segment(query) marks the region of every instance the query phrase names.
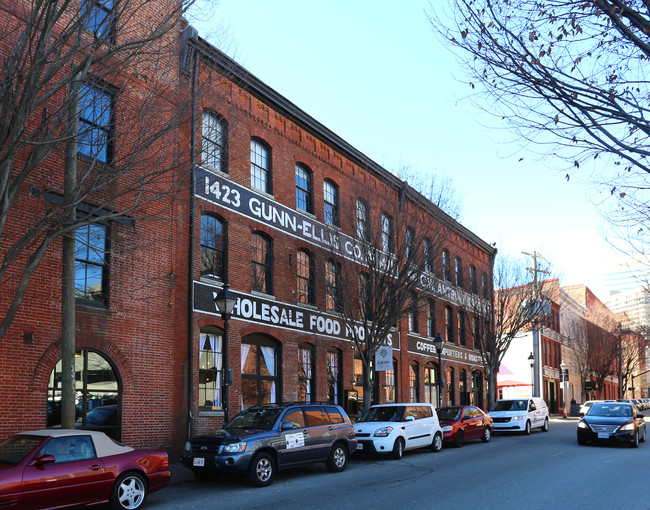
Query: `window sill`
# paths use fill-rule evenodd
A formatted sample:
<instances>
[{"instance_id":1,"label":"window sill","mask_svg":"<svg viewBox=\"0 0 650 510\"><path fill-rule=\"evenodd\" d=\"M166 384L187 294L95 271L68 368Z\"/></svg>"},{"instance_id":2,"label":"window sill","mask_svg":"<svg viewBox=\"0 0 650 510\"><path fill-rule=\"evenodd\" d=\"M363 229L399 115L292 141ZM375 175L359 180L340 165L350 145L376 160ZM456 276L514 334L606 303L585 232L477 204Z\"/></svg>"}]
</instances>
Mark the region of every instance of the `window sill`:
<instances>
[{"instance_id":1,"label":"window sill","mask_svg":"<svg viewBox=\"0 0 650 510\"><path fill-rule=\"evenodd\" d=\"M231 179L230 175L228 173L213 167L209 166L205 166L201 164L197 164L198 167L204 170L220 176L225 178L229 180Z\"/></svg>"},{"instance_id":2,"label":"window sill","mask_svg":"<svg viewBox=\"0 0 650 510\"><path fill-rule=\"evenodd\" d=\"M265 293L260 291L252 290L251 291L251 295L252 295L269 299L275 301L276 299L275 295Z\"/></svg>"},{"instance_id":3,"label":"window sill","mask_svg":"<svg viewBox=\"0 0 650 510\"><path fill-rule=\"evenodd\" d=\"M223 417L224 415L224 411L222 410L214 410L206 408L204 409L199 409L198 413L199 417Z\"/></svg>"}]
</instances>

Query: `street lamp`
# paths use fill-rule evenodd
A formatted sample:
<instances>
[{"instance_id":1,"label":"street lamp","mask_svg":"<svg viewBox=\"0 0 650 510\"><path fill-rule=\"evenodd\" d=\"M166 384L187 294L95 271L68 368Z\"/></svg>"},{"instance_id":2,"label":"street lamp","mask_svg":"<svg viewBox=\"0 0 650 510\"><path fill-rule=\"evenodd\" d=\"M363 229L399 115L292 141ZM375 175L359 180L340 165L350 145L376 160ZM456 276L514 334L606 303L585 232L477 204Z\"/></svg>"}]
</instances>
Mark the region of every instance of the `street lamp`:
<instances>
[{"instance_id":1,"label":"street lamp","mask_svg":"<svg viewBox=\"0 0 650 510\"><path fill-rule=\"evenodd\" d=\"M224 338L222 352L223 357L222 384L222 405L224 412L224 424L228 422L228 387L232 382L228 366L229 320L231 318L234 307L237 301L237 297L229 290L230 285L225 283L222 289L214 299L217 310L221 315L224 322Z\"/></svg>"},{"instance_id":2,"label":"street lamp","mask_svg":"<svg viewBox=\"0 0 650 510\"><path fill-rule=\"evenodd\" d=\"M442 407L442 376L441 355L442 351L445 341L442 337L440 332L439 331L433 341L438 357L438 394L438 408Z\"/></svg>"},{"instance_id":3,"label":"street lamp","mask_svg":"<svg viewBox=\"0 0 650 510\"><path fill-rule=\"evenodd\" d=\"M561 376L560 378L563 383L564 401L564 410L563 417L567 419L567 407L568 379L567 375L568 375L566 363L562 360L560 367L561 373L560 371Z\"/></svg>"},{"instance_id":4,"label":"street lamp","mask_svg":"<svg viewBox=\"0 0 650 510\"><path fill-rule=\"evenodd\" d=\"M528 358L529 363L531 368L531 396L534 396L534 388L535 384L534 377L534 372L535 358L532 352L531 352Z\"/></svg>"}]
</instances>

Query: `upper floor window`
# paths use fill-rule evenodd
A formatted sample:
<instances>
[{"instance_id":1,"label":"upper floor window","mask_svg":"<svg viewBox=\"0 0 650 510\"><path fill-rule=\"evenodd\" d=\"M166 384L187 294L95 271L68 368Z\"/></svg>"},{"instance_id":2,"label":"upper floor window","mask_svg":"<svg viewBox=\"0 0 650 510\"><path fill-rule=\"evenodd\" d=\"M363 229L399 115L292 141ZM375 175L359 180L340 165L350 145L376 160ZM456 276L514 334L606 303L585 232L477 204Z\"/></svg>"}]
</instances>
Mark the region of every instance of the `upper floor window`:
<instances>
[{"instance_id":1,"label":"upper floor window","mask_svg":"<svg viewBox=\"0 0 650 510\"><path fill-rule=\"evenodd\" d=\"M370 304L371 306L371 299L370 277L368 273L359 273L358 277L359 289L359 301L362 313L364 318L368 318L371 313Z\"/></svg>"},{"instance_id":2,"label":"upper floor window","mask_svg":"<svg viewBox=\"0 0 650 510\"><path fill-rule=\"evenodd\" d=\"M458 311L457 314L458 326L457 326L459 342L460 346L466 346L466 338L465 319L465 315L463 311Z\"/></svg>"},{"instance_id":3,"label":"upper floor window","mask_svg":"<svg viewBox=\"0 0 650 510\"><path fill-rule=\"evenodd\" d=\"M252 290L268 294L272 294L272 241L265 236L259 233L252 233Z\"/></svg>"},{"instance_id":4,"label":"upper floor window","mask_svg":"<svg viewBox=\"0 0 650 510\"><path fill-rule=\"evenodd\" d=\"M102 38L111 43L115 43L115 31L114 0L82 0L81 5L81 16L85 18L85 25L86 29L94 33L98 38Z\"/></svg>"},{"instance_id":5,"label":"upper floor window","mask_svg":"<svg viewBox=\"0 0 650 510\"><path fill-rule=\"evenodd\" d=\"M408 328L409 332L418 333L419 331L418 303L418 299L416 295L413 295L410 300L409 304L408 315Z\"/></svg>"},{"instance_id":6,"label":"upper floor window","mask_svg":"<svg viewBox=\"0 0 650 510\"><path fill-rule=\"evenodd\" d=\"M486 273L482 273L481 280L481 291L483 299L489 299L489 286L488 277Z\"/></svg>"},{"instance_id":7,"label":"upper floor window","mask_svg":"<svg viewBox=\"0 0 650 510\"><path fill-rule=\"evenodd\" d=\"M451 281L451 266L450 255L448 250L444 249L442 252L442 263L443 279L447 281Z\"/></svg>"},{"instance_id":8,"label":"upper floor window","mask_svg":"<svg viewBox=\"0 0 650 510\"><path fill-rule=\"evenodd\" d=\"M323 185L324 199L324 222L333 225L339 225L339 200L338 187L330 181L326 180Z\"/></svg>"},{"instance_id":9,"label":"upper floor window","mask_svg":"<svg viewBox=\"0 0 650 510\"><path fill-rule=\"evenodd\" d=\"M220 279L224 279L225 233L225 226L218 218L204 213L201 217L201 236L200 273L201 277Z\"/></svg>"},{"instance_id":10,"label":"upper floor window","mask_svg":"<svg viewBox=\"0 0 650 510\"><path fill-rule=\"evenodd\" d=\"M75 297L81 299L105 305L107 304L107 287L109 270L107 261L108 249L107 226L99 223L94 223L77 228L76 232L75 253Z\"/></svg>"},{"instance_id":11,"label":"upper floor window","mask_svg":"<svg viewBox=\"0 0 650 510\"><path fill-rule=\"evenodd\" d=\"M314 304L314 277L313 258L306 250L298 250L296 255L297 269L297 286L298 302L306 304Z\"/></svg>"},{"instance_id":12,"label":"upper floor window","mask_svg":"<svg viewBox=\"0 0 650 510\"><path fill-rule=\"evenodd\" d=\"M423 245L423 266L425 271L429 272L433 272L432 251L431 240L425 237Z\"/></svg>"},{"instance_id":13,"label":"upper floor window","mask_svg":"<svg viewBox=\"0 0 650 510\"><path fill-rule=\"evenodd\" d=\"M80 111L78 141L78 150L80 154L102 163L111 164L113 155L113 95L107 90L88 84L80 84L80 101L79 105Z\"/></svg>"},{"instance_id":14,"label":"upper floor window","mask_svg":"<svg viewBox=\"0 0 650 510\"><path fill-rule=\"evenodd\" d=\"M405 235L405 253L407 260L411 260L415 254L414 249L415 235L413 230L411 227L407 227Z\"/></svg>"},{"instance_id":15,"label":"upper floor window","mask_svg":"<svg viewBox=\"0 0 650 510\"><path fill-rule=\"evenodd\" d=\"M225 134L226 132L225 123L222 119L211 113L203 112L202 137L202 158L201 162L203 166L215 169L224 172L226 171L224 161Z\"/></svg>"},{"instance_id":16,"label":"upper floor window","mask_svg":"<svg viewBox=\"0 0 650 510\"><path fill-rule=\"evenodd\" d=\"M454 324L453 311L451 307L447 306L445 309L445 323L446 337L447 335L446 341L452 344L456 343L455 342L454 335Z\"/></svg>"},{"instance_id":17,"label":"upper floor window","mask_svg":"<svg viewBox=\"0 0 650 510\"><path fill-rule=\"evenodd\" d=\"M427 310L427 333L429 337L434 338L437 332L436 323L436 318L435 301L429 299Z\"/></svg>"},{"instance_id":18,"label":"upper floor window","mask_svg":"<svg viewBox=\"0 0 650 510\"><path fill-rule=\"evenodd\" d=\"M381 231L382 251L392 253L394 248L393 243L393 232L392 219L386 214L382 212L381 221Z\"/></svg>"},{"instance_id":19,"label":"upper floor window","mask_svg":"<svg viewBox=\"0 0 650 510\"><path fill-rule=\"evenodd\" d=\"M462 259L456 255L455 260L455 285L462 288L463 286L463 274Z\"/></svg>"},{"instance_id":20,"label":"upper floor window","mask_svg":"<svg viewBox=\"0 0 650 510\"><path fill-rule=\"evenodd\" d=\"M356 199L356 235L358 239L364 241L368 241L369 237L368 227L369 217L369 213L367 204L361 199Z\"/></svg>"},{"instance_id":21,"label":"upper floor window","mask_svg":"<svg viewBox=\"0 0 650 510\"><path fill-rule=\"evenodd\" d=\"M271 170L270 151L267 146L256 140L251 140L251 186L252 188L265 193L271 193L271 185L270 174Z\"/></svg>"},{"instance_id":22,"label":"upper floor window","mask_svg":"<svg viewBox=\"0 0 650 510\"><path fill-rule=\"evenodd\" d=\"M295 169L296 189L296 209L313 214L312 185L312 175L310 171L301 165L296 165Z\"/></svg>"},{"instance_id":23,"label":"upper floor window","mask_svg":"<svg viewBox=\"0 0 650 510\"><path fill-rule=\"evenodd\" d=\"M474 265L470 265L469 270L470 286L470 290L472 294L478 294L478 283L476 267Z\"/></svg>"},{"instance_id":24,"label":"upper floor window","mask_svg":"<svg viewBox=\"0 0 650 510\"><path fill-rule=\"evenodd\" d=\"M334 261L326 261L325 274L326 305L326 309L331 310L339 310L341 305L340 300L340 271L338 266Z\"/></svg>"}]
</instances>

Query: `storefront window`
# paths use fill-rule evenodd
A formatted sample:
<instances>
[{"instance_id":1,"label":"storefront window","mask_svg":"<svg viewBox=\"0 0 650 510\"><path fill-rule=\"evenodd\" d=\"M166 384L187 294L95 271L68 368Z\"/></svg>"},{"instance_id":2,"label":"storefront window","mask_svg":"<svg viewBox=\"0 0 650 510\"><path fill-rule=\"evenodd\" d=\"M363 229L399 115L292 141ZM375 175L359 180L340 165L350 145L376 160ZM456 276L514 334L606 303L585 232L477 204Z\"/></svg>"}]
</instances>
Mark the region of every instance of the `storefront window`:
<instances>
[{"instance_id":1,"label":"storefront window","mask_svg":"<svg viewBox=\"0 0 650 510\"><path fill-rule=\"evenodd\" d=\"M327 402L340 405L342 403L341 396L341 384L342 378L340 358L341 358L341 354L339 350L336 349L327 351L327 362L328 378L327 382L328 386L327 397Z\"/></svg>"},{"instance_id":2,"label":"storefront window","mask_svg":"<svg viewBox=\"0 0 650 510\"><path fill-rule=\"evenodd\" d=\"M243 340L241 346L242 397L242 407L247 408L253 405L259 405L277 402L278 388L277 359L277 348L272 340L264 338L254 338L247 340Z\"/></svg>"},{"instance_id":3,"label":"storefront window","mask_svg":"<svg viewBox=\"0 0 650 510\"><path fill-rule=\"evenodd\" d=\"M424 401L432 404L437 408L439 400L438 398L437 373L437 366L432 363L428 363L425 367L424 372Z\"/></svg>"},{"instance_id":4,"label":"storefront window","mask_svg":"<svg viewBox=\"0 0 650 510\"><path fill-rule=\"evenodd\" d=\"M409 393L410 403L419 402L419 364L416 362L412 362L409 366Z\"/></svg>"},{"instance_id":5,"label":"storefront window","mask_svg":"<svg viewBox=\"0 0 650 510\"><path fill-rule=\"evenodd\" d=\"M314 379L313 360L313 347L307 344L303 344L298 350L298 402L312 402L313 400Z\"/></svg>"},{"instance_id":6,"label":"storefront window","mask_svg":"<svg viewBox=\"0 0 650 510\"><path fill-rule=\"evenodd\" d=\"M199 358L199 388L198 403L200 407L204 407L213 408L222 406L222 335L220 331L210 332L204 332L200 333Z\"/></svg>"}]
</instances>

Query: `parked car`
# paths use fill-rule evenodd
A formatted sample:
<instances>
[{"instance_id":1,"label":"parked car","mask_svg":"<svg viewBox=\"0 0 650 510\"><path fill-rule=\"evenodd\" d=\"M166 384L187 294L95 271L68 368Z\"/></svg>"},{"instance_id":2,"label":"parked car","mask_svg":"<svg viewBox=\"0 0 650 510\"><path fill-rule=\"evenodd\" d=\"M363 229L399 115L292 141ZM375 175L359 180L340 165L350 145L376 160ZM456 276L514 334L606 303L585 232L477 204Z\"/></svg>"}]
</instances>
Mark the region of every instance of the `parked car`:
<instances>
[{"instance_id":1,"label":"parked car","mask_svg":"<svg viewBox=\"0 0 650 510\"><path fill-rule=\"evenodd\" d=\"M484 412L479 408L474 406L451 406L437 409L438 419L443 432L443 441L447 443L452 443L457 447L462 447L465 441L479 438L484 442L490 442L493 425L492 417Z\"/></svg>"},{"instance_id":2,"label":"parked car","mask_svg":"<svg viewBox=\"0 0 650 510\"><path fill-rule=\"evenodd\" d=\"M115 442L102 432L70 429L46 429L15 434L0 443L0 507L5 508L18 508L43 509L67 507L84 507L107 503L118 509L136 510L145 503L148 493L156 491L166 486L170 479L168 452L161 449L135 449Z\"/></svg>"},{"instance_id":3,"label":"parked car","mask_svg":"<svg viewBox=\"0 0 650 510\"><path fill-rule=\"evenodd\" d=\"M585 416L578 422L577 433L578 444L582 445L592 442L605 442L626 443L633 447L638 447L639 442L644 442L646 437L646 425L643 416L633 404L625 402L604 402L593 404Z\"/></svg>"},{"instance_id":4,"label":"parked car","mask_svg":"<svg viewBox=\"0 0 650 510\"><path fill-rule=\"evenodd\" d=\"M548 408L544 400L538 397L528 397L530 398L510 399L502 399L494 403L489 413L493 420L494 431L521 431L526 434L530 434L533 428L539 428L544 432L549 430L549 417Z\"/></svg>"},{"instance_id":5,"label":"parked car","mask_svg":"<svg viewBox=\"0 0 650 510\"><path fill-rule=\"evenodd\" d=\"M355 433L358 443L357 452L391 454L394 459L401 459L404 451L416 448L428 447L436 453L442 449L443 435L435 409L431 403L396 403L371 406L369 410L361 416L354 426Z\"/></svg>"},{"instance_id":6,"label":"parked car","mask_svg":"<svg viewBox=\"0 0 650 510\"><path fill-rule=\"evenodd\" d=\"M268 405L251 407L242 411L217 432L192 438L186 444L182 462L187 467L201 480L213 474L223 472L246 474L250 483L255 486L267 486L273 482L279 469L324 462L330 471L340 472L346 469L349 454L357 448L353 427L346 413L339 405L298 404Z\"/></svg>"},{"instance_id":7,"label":"parked car","mask_svg":"<svg viewBox=\"0 0 650 510\"><path fill-rule=\"evenodd\" d=\"M586 401L581 405L579 413L579 417L583 417L588 411L594 403L599 402L604 402L604 400L589 400L587 401Z\"/></svg>"}]
</instances>

